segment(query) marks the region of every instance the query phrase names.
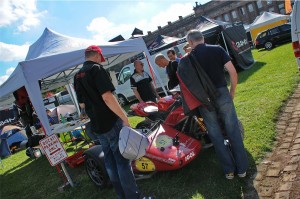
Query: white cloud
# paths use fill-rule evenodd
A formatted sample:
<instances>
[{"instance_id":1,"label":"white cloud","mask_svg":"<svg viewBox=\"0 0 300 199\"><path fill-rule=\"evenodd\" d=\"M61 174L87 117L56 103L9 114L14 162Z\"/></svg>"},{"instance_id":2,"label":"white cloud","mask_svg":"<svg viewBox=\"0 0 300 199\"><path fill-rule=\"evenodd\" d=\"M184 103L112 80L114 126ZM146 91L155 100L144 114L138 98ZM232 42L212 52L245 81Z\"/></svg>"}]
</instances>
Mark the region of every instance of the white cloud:
<instances>
[{"instance_id":1,"label":"white cloud","mask_svg":"<svg viewBox=\"0 0 300 199\"><path fill-rule=\"evenodd\" d=\"M179 16L185 17L186 16L194 13L193 9L192 11L193 5L190 3L182 4L176 3L178 4L173 4L166 10L157 14L157 15L152 17L150 21L150 23L148 23L146 27L148 27L149 30L153 31L157 29L157 26L166 26L168 21L174 22L175 21L179 20Z\"/></svg>"},{"instance_id":2,"label":"white cloud","mask_svg":"<svg viewBox=\"0 0 300 199\"><path fill-rule=\"evenodd\" d=\"M95 18L91 22L87 27L87 30L93 33L95 39L100 42L107 41L120 34L127 40L131 35L131 34L135 27L141 29L146 36L147 31L153 31L157 30L157 26L162 26L162 27L167 25L169 21L173 22L178 20L180 15L184 17L193 13L193 3L174 3L167 9L162 12L156 13L158 14L149 19L143 19L138 21L139 17L135 18L138 20L135 23L119 24L113 22L104 17ZM136 7L132 7L131 10L145 10L145 3L137 3Z\"/></svg>"},{"instance_id":3,"label":"white cloud","mask_svg":"<svg viewBox=\"0 0 300 199\"><path fill-rule=\"evenodd\" d=\"M4 76L0 76L0 85L2 85L8 78L12 73L13 72L15 68L11 67L6 70L6 74Z\"/></svg>"},{"instance_id":4,"label":"white cloud","mask_svg":"<svg viewBox=\"0 0 300 199\"><path fill-rule=\"evenodd\" d=\"M7 44L2 42L0 42L0 61L8 62L11 61L23 61L25 58L28 51L30 45L29 44L25 44L20 46L11 44Z\"/></svg>"},{"instance_id":5,"label":"white cloud","mask_svg":"<svg viewBox=\"0 0 300 199\"><path fill-rule=\"evenodd\" d=\"M36 5L37 1L35 0L1 0L0 3L0 27L3 27L11 25L12 23L16 23L17 27L20 32L24 32L30 29L30 27L39 25L40 21L40 17L42 17L47 11L38 12Z\"/></svg>"},{"instance_id":6,"label":"white cloud","mask_svg":"<svg viewBox=\"0 0 300 199\"><path fill-rule=\"evenodd\" d=\"M103 17L99 17L101 18L97 18L93 19L91 23L87 26L87 30L92 32L95 34L94 37L95 40L101 42L107 41L120 34L127 33L133 30L131 25L129 24L114 24L114 23L109 21L105 18Z\"/></svg>"}]
</instances>

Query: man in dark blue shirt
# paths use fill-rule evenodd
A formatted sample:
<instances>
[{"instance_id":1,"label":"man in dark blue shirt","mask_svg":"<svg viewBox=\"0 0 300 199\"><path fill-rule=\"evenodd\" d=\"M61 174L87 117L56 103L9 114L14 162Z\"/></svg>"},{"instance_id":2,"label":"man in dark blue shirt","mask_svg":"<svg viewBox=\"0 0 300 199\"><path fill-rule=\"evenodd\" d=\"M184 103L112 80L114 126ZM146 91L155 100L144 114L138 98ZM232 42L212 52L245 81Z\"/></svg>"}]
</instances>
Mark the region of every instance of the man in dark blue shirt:
<instances>
[{"instance_id":1,"label":"man in dark blue shirt","mask_svg":"<svg viewBox=\"0 0 300 199\"><path fill-rule=\"evenodd\" d=\"M228 179L233 179L235 173L240 177L245 177L248 166L248 161L241 134L239 123L233 102L238 79L236 70L228 55L221 46L213 45L208 45L204 43L204 38L202 34L199 30L191 30L187 35L187 39L189 46L193 49L190 53L195 56L199 64L210 79L212 83L215 87L218 93L217 97L214 100L214 110L208 110L208 108L204 106L199 106L199 111L203 118L208 130L208 134L214 146L217 155L222 165L225 176ZM231 153L226 147L224 143L224 138L222 135L222 131L219 120L224 124L224 129L230 141L231 147ZM186 64L182 60L179 64L178 71L186 69L194 65ZM228 90L224 72L224 66L230 77L230 90ZM198 85L192 85L196 88Z\"/></svg>"}]
</instances>

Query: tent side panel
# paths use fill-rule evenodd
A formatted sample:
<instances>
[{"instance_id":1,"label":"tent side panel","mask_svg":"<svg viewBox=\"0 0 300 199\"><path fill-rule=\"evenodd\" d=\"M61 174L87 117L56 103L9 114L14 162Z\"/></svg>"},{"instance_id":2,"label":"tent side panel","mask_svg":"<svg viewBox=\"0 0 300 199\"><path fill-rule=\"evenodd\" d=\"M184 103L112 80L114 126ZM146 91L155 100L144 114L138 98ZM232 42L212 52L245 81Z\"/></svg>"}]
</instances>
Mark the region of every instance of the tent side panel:
<instances>
[{"instance_id":1,"label":"tent side panel","mask_svg":"<svg viewBox=\"0 0 300 199\"><path fill-rule=\"evenodd\" d=\"M242 69L248 69L253 65L254 61L249 44L247 39L246 32L242 24L232 24L232 26L228 26L225 30L224 28L224 34L226 42L230 52L230 55L236 60L234 60L238 66Z\"/></svg>"}]
</instances>

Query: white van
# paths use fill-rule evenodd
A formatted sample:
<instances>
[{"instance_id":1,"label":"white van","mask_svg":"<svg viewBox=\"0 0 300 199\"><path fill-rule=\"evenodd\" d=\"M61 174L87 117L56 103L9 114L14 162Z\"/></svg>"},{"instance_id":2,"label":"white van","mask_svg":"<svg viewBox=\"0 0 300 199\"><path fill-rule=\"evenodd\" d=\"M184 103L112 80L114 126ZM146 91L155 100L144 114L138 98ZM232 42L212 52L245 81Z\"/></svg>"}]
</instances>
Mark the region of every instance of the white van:
<instances>
[{"instance_id":1,"label":"white van","mask_svg":"<svg viewBox=\"0 0 300 199\"><path fill-rule=\"evenodd\" d=\"M133 63L127 65L122 68L118 75L118 84L116 87L116 92L115 90L119 102L122 106L136 99L130 84L130 77L133 73L134 71L134 67ZM164 87L167 88L168 78L165 68L160 68L155 63L153 67L155 71L157 71L160 78ZM154 81L153 79L153 84L155 81L155 84L157 88L158 93L164 92L163 91L162 86L156 76ZM177 54L185 55L184 54L184 52L182 48L184 44L173 47L173 48ZM142 59L141 61L143 62L144 66L144 71L145 71L152 77L151 73L150 72L148 63L146 59ZM164 55L168 58L166 52L167 54L168 49L162 50L164 51L158 52ZM155 54L151 56L151 60L152 59L157 55Z\"/></svg>"},{"instance_id":2,"label":"white van","mask_svg":"<svg viewBox=\"0 0 300 199\"><path fill-rule=\"evenodd\" d=\"M299 0L295 0L294 3L292 14L291 23L291 28L292 44L296 61L298 65L298 69L300 70L300 2Z\"/></svg>"}]
</instances>

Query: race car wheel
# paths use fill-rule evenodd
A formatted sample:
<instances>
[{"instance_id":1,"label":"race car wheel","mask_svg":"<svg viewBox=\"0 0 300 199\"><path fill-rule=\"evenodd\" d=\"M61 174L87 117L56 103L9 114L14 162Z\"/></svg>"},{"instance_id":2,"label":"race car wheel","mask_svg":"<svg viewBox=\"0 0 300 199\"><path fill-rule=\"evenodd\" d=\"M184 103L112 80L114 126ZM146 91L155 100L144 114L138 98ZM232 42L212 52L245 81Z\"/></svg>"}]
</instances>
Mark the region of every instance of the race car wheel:
<instances>
[{"instance_id":1,"label":"race car wheel","mask_svg":"<svg viewBox=\"0 0 300 199\"><path fill-rule=\"evenodd\" d=\"M86 171L89 177L93 182L93 183L101 189L105 188L108 186L109 182L109 178L105 168L104 163L100 159L93 156L89 154L86 154L85 159L85 165Z\"/></svg>"}]
</instances>

